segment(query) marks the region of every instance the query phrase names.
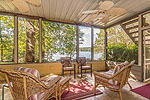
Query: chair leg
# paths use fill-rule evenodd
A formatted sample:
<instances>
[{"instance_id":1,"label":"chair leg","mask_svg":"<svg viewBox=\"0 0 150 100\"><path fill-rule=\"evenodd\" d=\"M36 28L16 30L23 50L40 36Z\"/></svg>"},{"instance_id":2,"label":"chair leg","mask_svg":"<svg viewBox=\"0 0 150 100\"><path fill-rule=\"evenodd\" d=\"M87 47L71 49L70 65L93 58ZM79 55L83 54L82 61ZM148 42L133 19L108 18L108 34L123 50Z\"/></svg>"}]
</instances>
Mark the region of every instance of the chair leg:
<instances>
[{"instance_id":1,"label":"chair leg","mask_svg":"<svg viewBox=\"0 0 150 100\"><path fill-rule=\"evenodd\" d=\"M82 77L82 65L81 67L81 79Z\"/></svg>"},{"instance_id":2,"label":"chair leg","mask_svg":"<svg viewBox=\"0 0 150 100\"><path fill-rule=\"evenodd\" d=\"M70 91L70 82L68 82L68 91Z\"/></svg>"},{"instance_id":3,"label":"chair leg","mask_svg":"<svg viewBox=\"0 0 150 100\"><path fill-rule=\"evenodd\" d=\"M76 67L74 63L74 78L76 78Z\"/></svg>"},{"instance_id":4,"label":"chair leg","mask_svg":"<svg viewBox=\"0 0 150 100\"><path fill-rule=\"evenodd\" d=\"M76 78L76 71L74 69L74 78Z\"/></svg>"},{"instance_id":5,"label":"chair leg","mask_svg":"<svg viewBox=\"0 0 150 100\"><path fill-rule=\"evenodd\" d=\"M4 100L4 86L3 84L2 91L2 100Z\"/></svg>"},{"instance_id":6,"label":"chair leg","mask_svg":"<svg viewBox=\"0 0 150 100\"><path fill-rule=\"evenodd\" d=\"M96 80L94 83L94 95L96 95Z\"/></svg>"},{"instance_id":7,"label":"chair leg","mask_svg":"<svg viewBox=\"0 0 150 100\"><path fill-rule=\"evenodd\" d=\"M92 76L92 67L91 69L91 78Z\"/></svg>"},{"instance_id":8,"label":"chair leg","mask_svg":"<svg viewBox=\"0 0 150 100\"><path fill-rule=\"evenodd\" d=\"M62 70L62 75L64 78L64 70Z\"/></svg>"},{"instance_id":9,"label":"chair leg","mask_svg":"<svg viewBox=\"0 0 150 100\"><path fill-rule=\"evenodd\" d=\"M122 93L123 92L119 91L120 100L122 100Z\"/></svg>"},{"instance_id":10,"label":"chair leg","mask_svg":"<svg viewBox=\"0 0 150 100\"><path fill-rule=\"evenodd\" d=\"M59 100L61 100L61 95L59 95Z\"/></svg>"},{"instance_id":11,"label":"chair leg","mask_svg":"<svg viewBox=\"0 0 150 100\"><path fill-rule=\"evenodd\" d=\"M132 89L132 87L128 81L127 82L128 86L129 84L130 89Z\"/></svg>"}]
</instances>

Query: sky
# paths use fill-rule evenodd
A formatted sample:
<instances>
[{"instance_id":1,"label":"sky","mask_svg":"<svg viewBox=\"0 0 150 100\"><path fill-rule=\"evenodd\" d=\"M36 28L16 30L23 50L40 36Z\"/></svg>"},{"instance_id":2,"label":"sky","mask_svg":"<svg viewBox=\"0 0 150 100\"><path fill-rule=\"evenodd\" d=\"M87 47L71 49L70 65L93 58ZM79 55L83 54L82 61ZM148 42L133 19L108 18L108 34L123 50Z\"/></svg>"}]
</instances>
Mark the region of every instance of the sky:
<instances>
[{"instance_id":1,"label":"sky","mask_svg":"<svg viewBox=\"0 0 150 100\"><path fill-rule=\"evenodd\" d=\"M84 41L83 44L80 44L79 47L91 47L91 28L89 27L80 26L79 28L81 32L85 33L83 37ZM94 28L94 43L97 37L98 38L96 34L97 33L101 32L100 31L100 29Z\"/></svg>"}]
</instances>

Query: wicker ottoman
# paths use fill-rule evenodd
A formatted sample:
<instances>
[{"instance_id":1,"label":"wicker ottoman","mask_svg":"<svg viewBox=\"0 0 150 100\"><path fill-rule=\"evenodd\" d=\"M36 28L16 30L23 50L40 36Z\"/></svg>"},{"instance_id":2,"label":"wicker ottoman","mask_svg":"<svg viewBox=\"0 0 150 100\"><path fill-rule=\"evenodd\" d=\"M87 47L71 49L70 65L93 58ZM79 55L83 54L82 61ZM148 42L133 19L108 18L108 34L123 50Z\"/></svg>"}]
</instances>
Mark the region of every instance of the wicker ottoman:
<instances>
[{"instance_id":1,"label":"wicker ottoman","mask_svg":"<svg viewBox=\"0 0 150 100\"><path fill-rule=\"evenodd\" d=\"M61 81L60 79L59 89L58 96L59 96L59 100L61 100L61 96L66 89L68 88L68 91L70 91L70 82L71 78L67 77L62 77Z\"/></svg>"}]
</instances>

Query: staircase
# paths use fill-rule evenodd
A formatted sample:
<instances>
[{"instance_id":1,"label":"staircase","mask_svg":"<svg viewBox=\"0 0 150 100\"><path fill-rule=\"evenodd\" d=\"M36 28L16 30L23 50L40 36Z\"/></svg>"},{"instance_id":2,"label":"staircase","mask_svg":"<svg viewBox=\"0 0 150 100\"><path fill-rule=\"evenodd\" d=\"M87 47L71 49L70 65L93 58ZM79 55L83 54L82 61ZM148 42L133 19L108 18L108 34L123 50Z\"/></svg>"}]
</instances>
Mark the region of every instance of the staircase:
<instances>
[{"instance_id":1,"label":"staircase","mask_svg":"<svg viewBox=\"0 0 150 100\"><path fill-rule=\"evenodd\" d=\"M139 35L138 32L138 17L135 18L130 20L129 20L120 24L121 26L127 34L136 45L138 43L138 39ZM145 45L150 45L150 30L147 30L143 32L143 36L144 34L143 39L144 40L143 43L147 44ZM146 24L145 25L147 24L144 22L142 22Z\"/></svg>"},{"instance_id":2,"label":"staircase","mask_svg":"<svg viewBox=\"0 0 150 100\"><path fill-rule=\"evenodd\" d=\"M139 37L138 30L138 17L137 16L136 18L129 20L120 24L121 26L124 30L134 43L137 43L138 41L138 35Z\"/></svg>"}]
</instances>

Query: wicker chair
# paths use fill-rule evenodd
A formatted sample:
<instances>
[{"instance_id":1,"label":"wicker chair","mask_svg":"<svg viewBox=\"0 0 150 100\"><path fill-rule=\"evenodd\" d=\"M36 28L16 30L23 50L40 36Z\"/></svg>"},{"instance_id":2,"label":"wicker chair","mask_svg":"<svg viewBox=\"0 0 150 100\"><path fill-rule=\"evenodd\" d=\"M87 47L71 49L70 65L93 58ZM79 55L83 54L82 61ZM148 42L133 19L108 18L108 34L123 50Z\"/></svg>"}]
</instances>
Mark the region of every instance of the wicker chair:
<instances>
[{"instance_id":1,"label":"wicker chair","mask_svg":"<svg viewBox=\"0 0 150 100\"><path fill-rule=\"evenodd\" d=\"M78 71L79 74L79 68L81 71L81 76L82 78L82 73L84 69L86 74L86 70L90 70L91 72L91 78L92 76L92 63L90 63L89 62L90 66L87 66L88 63L86 63L86 57L78 57L77 59Z\"/></svg>"},{"instance_id":2,"label":"wicker chair","mask_svg":"<svg viewBox=\"0 0 150 100\"><path fill-rule=\"evenodd\" d=\"M46 100L50 98L55 97L56 99L57 100L57 92L59 84L59 82L61 79L62 78L58 76L58 77L51 79L51 81L43 81L47 76L42 78L41 80L40 77L35 76L35 75L39 75L37 74L39 73L34 70L30 71L32 70L28 69L27 72L20 71L8 70L4 69L0 69L0 72L4 73L5 77L14 100ZM32 74L28 73L31 72Z\"/></svg>"},{"instance_id":3,"label":"wicker chair","mask_svg":"<svg viewBox=\"0 0 150 100\"><path fill-rule=\"evenodd\" d=\"M76 71L75 64L72 64L71 59L70 57L61 57L62 71L62 76L64 76L64 72L66 71L70 71L70 75L72 70L73 72L74 70L74 78L76 78ZM71 66L74 65L73 67Z\"/></svg>"},{"instance_id":4,"label":"wicker chair","mask_svg":"<svg viewBox=\"0 0 150 100\"><path fill-rule=\"evenodd\" d=\"M98 85L103 85L101 86L106 87L113 91L118 92L120 96L120 100L122 100L122 92L121 92L123 87L124 87L127 82L128 84L128 79L130 74L131 68L135 62L136 61L132 61L131 63L125 66L114 74L115 75L111 75L107 72L93 72L95 80L95 85L94 92L96 95L96 89Z\"/></svg>"}]
</instances>

